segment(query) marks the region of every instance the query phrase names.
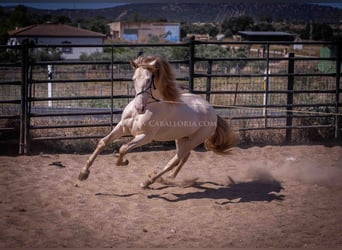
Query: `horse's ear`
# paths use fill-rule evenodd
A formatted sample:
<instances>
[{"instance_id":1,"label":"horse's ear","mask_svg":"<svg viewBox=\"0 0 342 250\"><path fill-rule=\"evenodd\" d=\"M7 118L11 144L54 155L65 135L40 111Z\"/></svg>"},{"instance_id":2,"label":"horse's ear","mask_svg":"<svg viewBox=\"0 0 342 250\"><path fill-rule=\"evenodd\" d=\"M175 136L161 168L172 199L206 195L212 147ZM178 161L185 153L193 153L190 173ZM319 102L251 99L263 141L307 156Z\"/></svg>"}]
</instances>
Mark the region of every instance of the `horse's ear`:
<instances>
[{"instance_id":1,"label":"horse's ear","mask_svg":"<svg viewBox=\"0 0 342 250\"><path fill-rule=\"evenodd\" d=\"M133 60L130 60L130 63L133 68L134 69L138 68L138 64Z\"/></svg>"},{"instance_id":2,"label":"horse's ear","mask_svg":"<svg viewBox=\"0 0 342 250\"><path fill-rule=\"evenodd\" d=\"M157 61L157 59L154 60L149 63L150 66L155 66Z\"/></svg>"},{"instance_id":3,"label":"horse's ear","mask_svg":"<svg viewBox=\"0 0 342 250\"><path fill-rule=\"evenodd\" d=\"M149 67L148 67L152 72L156 72L158 70L158 66L157 59L154 60L149 63L148 64Z\"/></svg>"}]
</instances>

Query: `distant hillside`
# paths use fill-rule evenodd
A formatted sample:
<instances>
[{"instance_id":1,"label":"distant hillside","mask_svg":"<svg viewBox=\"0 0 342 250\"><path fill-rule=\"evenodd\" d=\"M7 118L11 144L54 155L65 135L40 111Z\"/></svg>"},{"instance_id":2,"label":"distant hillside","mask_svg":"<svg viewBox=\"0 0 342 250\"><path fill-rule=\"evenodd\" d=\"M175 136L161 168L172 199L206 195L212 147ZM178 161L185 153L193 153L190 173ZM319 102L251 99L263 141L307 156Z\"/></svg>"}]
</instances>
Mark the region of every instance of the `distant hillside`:
<instances>
[{"instance_id":1,"label":"distant hillside","mask_svg":"<svg viewBox=\"0 0 342 250\"><path fill-rule=\"evenodd\" d=\"M45 10L31 9L29 10L40 15L49 14L52 16L67 16L73 20L92 17L94 18L100 16L105 17L108 21L141 20L162 20L182 22L218 22L234 16L247 15L253 17L256 21L261 17L270 17L274 20L301 21L307 21L312 20L315 22L335 23L342 19L342 9L335 8L311 4L297 3L289 3L283 2L275 4L267 2L252 1L234 4L231 0L228 4L208 3L183 3L133 4L129 4L111 8L91 10L72 10L68 9L62 10Z\"/></svg>"}]
</instances>

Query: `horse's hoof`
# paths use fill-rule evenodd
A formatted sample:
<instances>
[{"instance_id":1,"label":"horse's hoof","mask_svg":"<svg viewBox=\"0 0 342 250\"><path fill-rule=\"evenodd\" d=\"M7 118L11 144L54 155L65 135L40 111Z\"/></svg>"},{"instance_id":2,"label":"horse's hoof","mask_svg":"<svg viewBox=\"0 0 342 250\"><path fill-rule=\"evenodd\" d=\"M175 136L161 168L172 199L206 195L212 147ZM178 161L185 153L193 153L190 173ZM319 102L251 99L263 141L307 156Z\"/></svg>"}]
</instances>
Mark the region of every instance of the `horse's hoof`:
<instances>
[{"instance_id":1,"label":"horse's hoof","mask_svg":"<svg viewBox=\"0 0 342 250\"><path fill-rule=\"evenodd\" d=\"M86 180L88 177L90 173L90 171L88 170L84 171L81 171L78 178L80 181Z\"/></svg>"},{"instance_id":2,"label":"horse's hoof","mask_svg":"<svg viewBox=\"0 0 342 250\"><path fill-rule=\"evenodd\" d=\"M129 160L125 159L123 161L119 162L118 161L116 165L119 166L127 166L129 164Z\"/></svg>"},{"instance_id":3,"label":"horse's hoof","mask_svg":"<svg viewBox=\"0 0 342 250\"><path fill-rule=\"evenodd\" d=\"M151 185L153 182L151 180L148 180L144 181L144 182L140 184L140 187L144 189L148 188L150 184Z\"/></svg>"}]
</instances>

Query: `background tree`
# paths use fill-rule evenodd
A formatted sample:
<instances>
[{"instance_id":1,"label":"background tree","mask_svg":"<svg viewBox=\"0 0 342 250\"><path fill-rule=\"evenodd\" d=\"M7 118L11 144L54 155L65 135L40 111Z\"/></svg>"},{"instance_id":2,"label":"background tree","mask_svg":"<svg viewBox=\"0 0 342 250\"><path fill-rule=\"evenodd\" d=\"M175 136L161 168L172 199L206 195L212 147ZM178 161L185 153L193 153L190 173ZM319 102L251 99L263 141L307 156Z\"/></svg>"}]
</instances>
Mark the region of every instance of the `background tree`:
<instances>
[{"instance_id":1,"label":"background tree","mask_svg":"<svg viewBox=\"0 0 342 250\"><path fill-rule=\"evenodd\" d=\"M53 23L66 24L70 24L72 23L70 18L66 16L58 16L53 19Z\"/></svg>"},{"instance_id":2,"label":"background tree","mask_svg":"<svg viewBox=\"0 0 342 250\"><path fill-rule=\"evenodd\" d=\"M301 33L301 38L306 40L313 39L311 40L316 40L331 41L333 38L333 30L328 24L322 23L307 23L303 31Z\"/></svg>"},{"instance_id":3,"label":"background tree","mask_svg":"<svg viewBox=\"0 0 342 250\"><path fill-rule=\"evenodd\" d=\"M232 17L223 21L222 26L222 30L225 34L227 36L233 35L237 34L238 31L247 30L252 30L254 25L254 21L252 17L248 16L241 16L237 17Z\"/></svg>"}]
</instances>

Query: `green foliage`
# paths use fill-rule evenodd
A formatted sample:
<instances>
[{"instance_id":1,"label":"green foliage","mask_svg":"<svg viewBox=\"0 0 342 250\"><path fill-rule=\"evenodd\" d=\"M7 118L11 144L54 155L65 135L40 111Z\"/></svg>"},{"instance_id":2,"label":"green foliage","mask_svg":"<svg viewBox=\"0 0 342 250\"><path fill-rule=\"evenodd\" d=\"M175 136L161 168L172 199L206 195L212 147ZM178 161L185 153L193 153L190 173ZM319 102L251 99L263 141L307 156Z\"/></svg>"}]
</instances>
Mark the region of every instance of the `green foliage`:
<instances>
[{"instance_id":1,"label":"green foliage","mask_svg":"<svg viewBox=\"0 0 342 250\"><path fill-rule=\"evenodd\" d=\"M157 36L152 36L151 38L150 36L149 43L160 43L160 38Z\"/></svg>"},{"instance_id":2,"label":"green foliage","mask_svg":"<svg viewBox=\"0 0 342 250\"><path fill-rule=\"evenodd\" d=\"M31 56L32 60L37 61L50 61L61 60L62 51L60 49L54 48L39 48L37 49L33 49L31 52Z\"/></svg>"},{"instance_id":3,"label":"green foliage","mask_svg":"<svg viewBox=\"0 0 342 250\"><path fill-rule=\"evenodd\" d=\"M91 54L82 53L80 57L80 60L87 61L98 61L107 60L111 60L111 53L105 53L95 52Z\"/></svg>"},{"instance_id":4,"label":"green foliage","mask_svg":"<svg viewBox=\"0 0 342 250\"><path fill-rule=\"evenodd\" d=\"M333 30L328 24L322 23L308 23L302 31L301 34L301 38L303 39L310 40L308 39L316 40L331 41L333 38Z\"/></svg>"},{"instance_id":5,"label":"green foliage","mask_svg":"<svg viewBox=\"0 0 342 250\"><path fill-rule=\"evenodd\" d=\"M195 56L201 58L237 58L237 60L235 61L228 61L218 62L217 65L218 65L225 68L235 68L236 70L240 70L246 65L246 61L242 61L238 59L242 58L246 58L247 56L247 52L249 51L249 47L248 46L244 46L237 49L227 47L208 45L199 45L201 46L196 46L195 52ZM206 63L199 63L198 65L204 68Z\"/></svg>"},{"instance_id":6,"label":"green foliage","mask_svg":"<svg viewBox=\"0 0 342 250\"><path fill-rule=\"evenodd\" d=\"M185 60L189 58L189 55L188 48L182 47L171 47L171 52L170 52L172 56L171 57L175 60Z\"/></svg>"},{"instance_id":7,"label":"green foliage","mask_svg":"<svg viewBox=\"0 0 342 250\"><path fill-rule=\"evenodd\" d=\"M182 32L185 34L201 34L203 35L208 34L212 37L215 37L219 32L218 27L214 25L210 24L199 25L189 24L183 24L181 27L181 34ZM185 36L184 34L183 38Z\"/></svg>"},{"instance_id":8,"label":"green foliage","mask_svg":"<svg viewBox=\"0 0 342 250\"><path fill-rule=\"evenodd\" d=\"M222 31L228 36L232 34L234 35L237 34L238 31L247 30L252 30L254 23L253 18L249 16L240 16L238 17L232 17L223 21L222 26Z\"/></svg>"},{"instance_id":9,"label":"green foliage","mask_svg":"<svg viewBox=\"0 0 342 250\"><path fill-rule=\"evenodd\" d=\"M67 24L71 24L71 19L69 17L63 16L58 16L54 18L53 21L54 23ZM52 18L50 17L46 17L50 19Z\"/></svg>"},{"instance_id":10,"label":"green foliage","mask_svg":"<svg viewBox=\"0 0 342 250\"><path fill-rule=\"evenodd\" d=\"M108 21L107 19L101 16L97 16L96 18L91 18L83 19L85 18L78 19L71 23L71 25L79 27L85 29L100 33L108 35L110 34L110 29L108 25L107 26Z\"/></svg>"},{"instance_id":11,"label":"green foliage","mask_svg":"<svg viewBox=\"0 0 342 250\"><path fill-rule=\"evenodd\" d=\"M0 60L1 62L12 63L21 62L21 51L18 49L1 49L0 52Z\"/></svg>"},{"instance_id":12,"label":"green foliage","mask_svg":"<svg viewBox=\"0 0 342 250\"><path fill-rule=\"evenodd\" d=\"M36 16L34 16L28 12L27 7L26 7L22 5L19 5L15 7L14 11L13 11L8 15L9 19L9 23L10 23L12 27L22 27L30 25L34 23L38 17Z\"/></svg>"},{"instance_id":13,"label":"green foliage","mask_svg":"<svg viewBox=\"0 0 342 250\"><path fill-rule=\"evenodd\" d=\"M275 29L271 23L259 23L259 24L254 26L253 29L255 31L275 31Z\"/></svg>"}]
</instances>

